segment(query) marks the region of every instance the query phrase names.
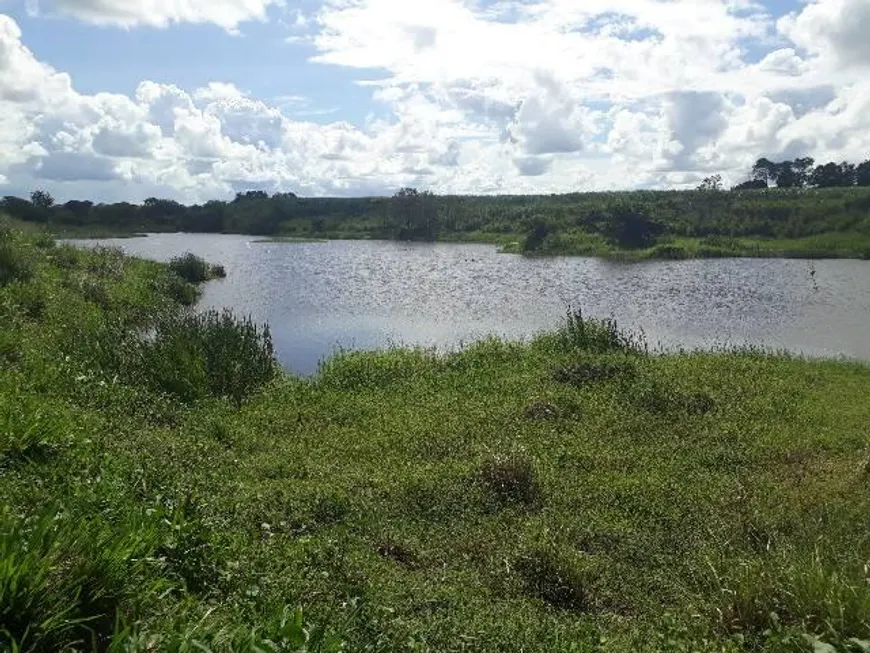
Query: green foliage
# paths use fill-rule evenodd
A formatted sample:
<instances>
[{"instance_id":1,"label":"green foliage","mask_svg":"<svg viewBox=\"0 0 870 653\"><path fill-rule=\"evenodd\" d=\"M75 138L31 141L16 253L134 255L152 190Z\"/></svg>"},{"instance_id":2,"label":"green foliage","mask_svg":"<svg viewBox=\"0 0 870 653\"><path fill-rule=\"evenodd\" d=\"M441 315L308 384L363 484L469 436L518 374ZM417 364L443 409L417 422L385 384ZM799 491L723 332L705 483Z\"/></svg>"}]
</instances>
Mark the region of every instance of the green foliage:
<instances>
[{"instance_id":1,"label":"green foliage","mask_svg":"<svg viewBox=\"0 0 870 653\"><path fill-rule=\"evenodd\" d=\"M565 324L556 334L556 342L565 351L580 351L596 353L621 352L631 354L643 354L647 352L647 347L642 333L633 333L620 329L613 318L598 319L585 317L580 309L568 309ZM546 343L552 339L545 335L542 340Z\"/></svg>"},{"instance_id":2,"label":"green foliage","mask_svg":"<svg viewBox=\"0 0 870 653\"><path fill-rule=\"evenodd\" d=\"M868 631L868 442L870 367L857 363L800 359L756 351L659 354L612 322L571 312L563 328L525 343L490 338L453 353L401 349L341 354L324 362L317 377L300 379L276 373L265 331L227 314L195 315L177 301L189 284L163 265L132 259L112 250L92 252L39 246L37 236L13 233L8 243L32 265L33 276L0 289L0 649L24 651L506 651L784 652L866 650ZM542 252L569 243L601 246L601 234L584 241L548 234ZM721 235L705 246L725 250L748 246L744 237ZM237 205L253 212L264 198L242 196ZM818 235L815 245L843 247L835 237ZM693 250L696 242L677 238L667 243Z\"/></svg>"},{"instance_id":3,"label":"green foliage","mask_svg":"<svg viewBox=\"0 0 870 653\"><path fill-rule=\"evenodd\" d=\"M866 565L828 559L817 551L809 555L796 552L787 557L774 554L767 559L745 562L730 569L722 576L715 576L722 599L717 611L720 626L727 631L742 632L757 638L768 631L790 626L840 646L848 646L849 641L870 640L870 579Z\"/></svg>"},{"instance_id":4,"label":"green foliage","mask_svg":"<svg viewBox=\"0 0 870 653\"><path fill-rule=\"evenodd\" d=\"M14 245L11 241L11 236L8 232L4 235L0 227L0 288L16 281L27 281L33 276L34 272L33 266L29 259L27 251Z\"/></svg>"},{"instance_id":5,"label":"green foliage","mask_svg":"<svg viewBox=\"0 0 870 653\"><path fill-rule=\"evenodd\" d=\"M535 196L439 196L412 188L402 189L391 198L300 198L290 194L269 195L259 190L240 194L231 202L210 201L204 205L187 207L172 201L150 198L141 206L124 203L110 205L76 201L42 210L28 200L6 197L2 208L25 224L47 223L56 234L129 234L143 230L156 231L233 232L293 238L343 238L474 241L500 244L509 252L537 255L569 254L635 260L705 256L746 256L859 257L870 245L870 171L870 160L857 166L829 163L813 169L811 158L787 162L758 161L751 179L729 191L722 190L715 174L705 180L700 191L637 191ZM175 263L188 280L213 278L218 272L189 257L183 257ZM735 239L730 247L705 244L704 240L711 236ZM817 236L844 236L840 244L813 242ZM781 182L782 188L767 188L773 182Z\"/></svg>"},{"instance_id":6,"label":"green foliage","mask_svg":"<svg viewBox=\"0 0 870 653\"><path fill-rule=\"evenodd\" d=\"M0 468L12 463L43 459L50 455L62 445L64 438L64 421L42 400L13 391L7 388L0 397Z\"/></svg>"},{"instance_id":7,"label":"green foliage","mask_svg":"<svg viewBox=\"0 0 870 653\"><path fill-rule=\"evenodd\" d=\"M169 263L169 268L185 281L189 283L201 283L211 279L211 268L207 262L193 254L189 252L179 257L173 258Z\"/></svg>"},{"instance_id":8,"label":"green foliage","mask_svg":"<svg viewBox=\"0 0 870 653\"><path fill-rule=\"evenodd\" d=\"M268 327L260 328L247 318L236 318L228 309L221 312L187 313L174 316L158 323L154 337L141 343L141 372L149 381L154 389L172 394L185 402L210 396L231 398L237 405L273 378L276 372L273 347Z\"/></svg>"}]
</instances>

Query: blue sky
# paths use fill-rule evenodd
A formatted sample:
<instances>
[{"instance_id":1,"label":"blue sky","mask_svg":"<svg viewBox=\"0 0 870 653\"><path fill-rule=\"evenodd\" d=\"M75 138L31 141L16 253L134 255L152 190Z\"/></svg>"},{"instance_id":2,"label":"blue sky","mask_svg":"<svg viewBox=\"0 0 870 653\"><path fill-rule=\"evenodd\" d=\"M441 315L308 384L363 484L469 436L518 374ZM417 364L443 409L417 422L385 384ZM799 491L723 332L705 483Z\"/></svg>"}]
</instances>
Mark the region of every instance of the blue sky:
<instances>
[{"instance_id":1,"label":"blue sky","mask_svg":"<svg viewBox=\"0 0 870 653\"><path fill-rule=\"evenodd\" d=\"M691 186L714 172L738 182L756 157L795 153L834 159L870 156L868 137L870 4L863 0L461 0L187 0L0 0L0 152L0 179L3 195L45 186L60 198L89 197L138 201L153 193L193 202L228 195L246 186L311 195L381 194L407 184L456 193L513 193Z\"/></svg>"}]
</instances>

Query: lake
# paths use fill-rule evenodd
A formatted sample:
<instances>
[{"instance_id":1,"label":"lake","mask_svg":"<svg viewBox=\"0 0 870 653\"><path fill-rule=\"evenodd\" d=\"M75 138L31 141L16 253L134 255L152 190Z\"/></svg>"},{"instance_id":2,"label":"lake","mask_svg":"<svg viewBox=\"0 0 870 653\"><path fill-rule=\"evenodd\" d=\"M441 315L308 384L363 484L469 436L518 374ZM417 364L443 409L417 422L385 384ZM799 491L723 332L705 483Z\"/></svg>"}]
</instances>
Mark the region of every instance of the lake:
<instances>
[{"instance_id":1,"label":"lake","mask_svg":"<svg viewBox=\"0 0 870 653\"><path fill-rule=\"evenodd\" d=\"M228 308L271 326L278 359L285 368L303 375L315 372L319 361L337 348L368 349L404 344L451 349L491 334L517 340L560 325L569 306L581 308L587 316L614 317L624 327L643 330L651 346L695 348L750 344L820 356L842 356L870 360L870 262L845 260L730 259L620 263L577 257L531 259L498 253L494 246L471 244L429 244L371 241L268 243L246 235L156 234L146 238L79 241L83 243L116 246L133 255L164 261L188 251L227 268L228 278L205 284L201 307Z\"/></svg>"}]
</instances>

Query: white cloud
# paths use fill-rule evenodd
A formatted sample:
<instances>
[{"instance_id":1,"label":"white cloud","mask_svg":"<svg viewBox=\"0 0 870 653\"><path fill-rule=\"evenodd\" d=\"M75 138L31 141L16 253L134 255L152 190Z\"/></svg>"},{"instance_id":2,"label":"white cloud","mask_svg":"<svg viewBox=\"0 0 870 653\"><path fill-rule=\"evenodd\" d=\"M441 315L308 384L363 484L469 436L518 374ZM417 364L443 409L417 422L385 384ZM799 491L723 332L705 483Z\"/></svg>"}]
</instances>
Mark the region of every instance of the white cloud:
<instances>
[{"instance_id":1,"label":"white cloud","mask_svg":"<svg viewBox=\"0 0 870 653\"><path fill-rule=\"evenodd\" d=\"M39 14L41 3L43 11L56 11L96 25L109 25L129 28L141 25L163 28L175 23L212 23L231 31L235 30L241 23L252 20L262 20L266 18L268 7L283 4L283 0L41 0L31 0L30 10Z\"/></svg>"},{"instance_id":2,"label":"white cloud","mask_svg":"<svg viewBox=\"0 0 870 653\"><path fill-rule=\"evenodd\" d=\"M370 115L354 125L342 119L326 125L300 117L327 114L287 88L282 96L264 100L219 79L194 90L146 80L131 94L79 94L69 76L39 61L23 44L16 22L0 15L0 173L9 189L47 185L59 198L82 193L98 199L162 195L195 202L253 187L314 195L384 193L405 184L461 193L546 192L691 185L711 172L721 172L729 183L741 180L756 157L813 155L820 159L863 159L870 155L870 87L866 74L868 17L866 0L812 0L779 22L750 0L552 0L488 3L466 0L324 0L318 11L290 12L285 27L313 44L320 75L328 76L331 66L360 70L373 97ZM159 1L57 0L51 6L89 21L125 25L209 21L231 30L243 20L263 18L271 0Z\"/></svg>"},{"instance_id":3,"label":"white cloud","mask_svg":"<svg viewBox=\"0 0 870 653\"><path fill-rule=\"evenodd\" d=\"M862 67L870 67L870 4L865 0L811 0L800 12L791 14L779 20L779 29L796 44L810 53L835 65Z\"/></svg>"}]
</instances>

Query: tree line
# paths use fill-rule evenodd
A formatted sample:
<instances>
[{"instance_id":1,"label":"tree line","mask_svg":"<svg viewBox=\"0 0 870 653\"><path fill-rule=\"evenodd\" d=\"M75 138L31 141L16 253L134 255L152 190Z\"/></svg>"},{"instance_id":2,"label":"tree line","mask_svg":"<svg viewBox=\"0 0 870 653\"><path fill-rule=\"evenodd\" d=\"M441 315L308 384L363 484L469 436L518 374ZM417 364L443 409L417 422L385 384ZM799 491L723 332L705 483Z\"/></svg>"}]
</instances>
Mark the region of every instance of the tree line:
<instances>
[{"instance_id":1,"label":"tree line","mask_svg":"<svg viewBox=\"0 0 870 653\"><path fill-rule=\"evenodd\" d=\"M111 204L80 200L59 203L39 189L26 198L8 196L0 200L0 211L20 220L44 224L58 232L163 232L172 231L308 237L428 240L446 239L503 242L512 240L526 243L530 249L541 247L567 233L584 233L599 236L627 248L638 248L671 236L699 237L716 236L793 239L833 232L870 233L870 160L858 165L830 163L816 166L811 158L777 162L760 158L752 168L749 180L727 191L719 174L706 178L697 190L603 192L554 195L448 196L414 188L402 188L390 197L344 198L303 198L291 193L270 194L260 189L237 193L230 201L214 200L190 206L168 199L150 198L139 204L123 202Z\"/></svg>"},{"instance_id":2,"label":"tree line","mask_svg":"<svg viewBox=\"0 0 870 653\"><path fill-rule=\"evenodd\" d=\"M849 162L817 164L811 156L784 161L776 162L761 157L754 165L749 179L735 187L735 190L766 189L772 185L781 188L839 188L856 186L870 187L870 160L855 164Z\"/></svg>"}]
</instances>

